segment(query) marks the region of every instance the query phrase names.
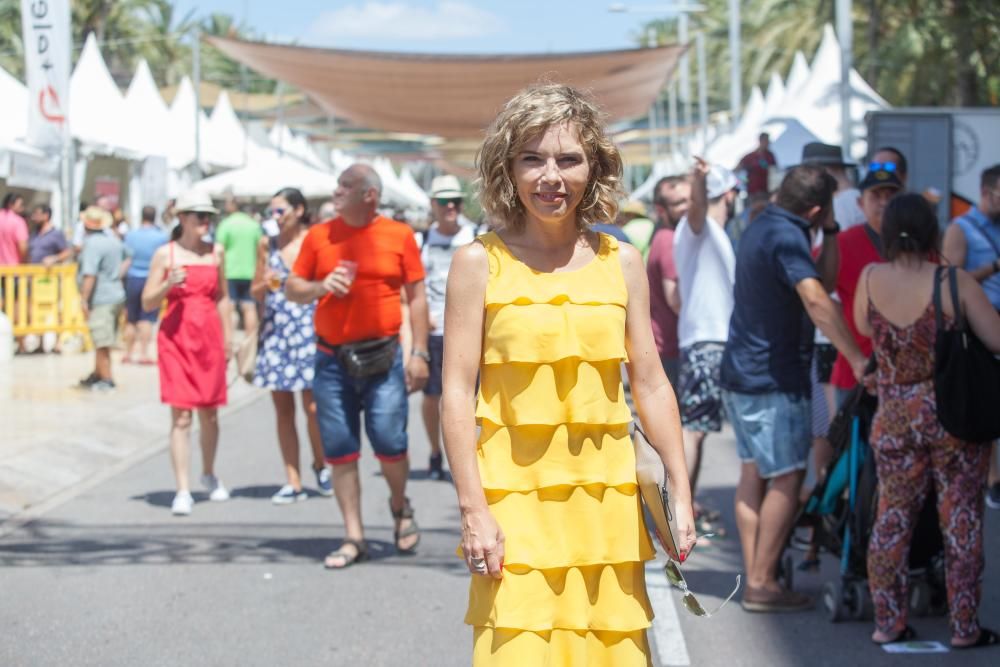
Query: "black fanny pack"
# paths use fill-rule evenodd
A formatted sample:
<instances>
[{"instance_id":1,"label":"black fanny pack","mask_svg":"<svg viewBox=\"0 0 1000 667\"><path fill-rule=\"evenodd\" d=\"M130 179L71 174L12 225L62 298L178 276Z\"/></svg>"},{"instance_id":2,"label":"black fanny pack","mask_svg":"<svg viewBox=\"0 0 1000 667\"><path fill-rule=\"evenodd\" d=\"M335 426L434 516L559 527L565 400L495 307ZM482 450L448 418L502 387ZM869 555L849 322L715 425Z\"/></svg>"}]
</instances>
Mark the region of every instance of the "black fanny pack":
<instances>
[{"instance_id":1,"label":"black fanny pack","mask_svg":"<svg viewBox=\"0 0 1000 667\"><path fill-rule=\"evenodd\" d=\"M359 341L336 346L327 345L320 339L320 344L329 349L335 354L349 375L354 378L366 378L387 373L393 367L398 347L398 336L393 336L381 338Z\"/></svg>"}]
</instances>

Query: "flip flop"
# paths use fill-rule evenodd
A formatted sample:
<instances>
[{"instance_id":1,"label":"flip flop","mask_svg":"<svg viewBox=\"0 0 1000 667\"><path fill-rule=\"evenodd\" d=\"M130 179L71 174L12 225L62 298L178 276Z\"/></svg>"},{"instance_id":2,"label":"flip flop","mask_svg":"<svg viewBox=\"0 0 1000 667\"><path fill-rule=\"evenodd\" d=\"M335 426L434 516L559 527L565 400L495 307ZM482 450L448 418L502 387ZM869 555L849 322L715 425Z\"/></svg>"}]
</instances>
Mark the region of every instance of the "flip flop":
<instances>
[{"instance_id":1,"label":"flip flop","mask_svg":"<svg viewBox=\"0 0 1000 667\"><path fill-rule=\"evenodd\" d=\"M400 554L407 555L411 555L416 553L416 548L419 544L420 540L419 528L414 518L414 511L411 506L408 498L405 498L403 507L399 510L393 510L390 502L390 510L393 518L397 523L404 519L409 519L410 525L406 528L401 530L397 528L394 532L394 539L397 550ZM400 543L401 539L412 536L417 534L417 540L408 548L401 548Z\"/></svg>"},{"instance_id":2,"label":"flip flop","mask_svg":"<svg viewBox=\"0 0 1000 667\"><path fill-rule=\"evenodd\" d=\"M324 560L324 568L328 570L338 570L347 568L354 564L368 560L369 556L367 544L362 540L357 540L350 538L345 538L339 548L328 554ZM343 559L343 565L330 565L331 559ZM343 549L348 545L353 546L357 552L353 554Z\"/></svg>"},{"instance_id":3,"label":"flip flop","mask_svg":"<svg viewBox=\"0 0 1000 667\"><path fill-rule=\"evenodd\" d=\"M895 637L886 641L877 641L872 639L873 643L880 646L900 642L916 640L917 636L917 632L910 626L908 625Z\"/></svg>"},{"instance_id":4,"label":"flip flop","mask_svg":"<svg viewBox=\"0 0 1000 667\"><path fill-rule=\"evenodd\" d=\"M997 645L1000 641L1000 635L990 629L981 628L979 637L974 643L966 645L959 645L951 644L951 648L958 650L962 650L976 648L992 646Z\"/></svg>"}]
</instances>

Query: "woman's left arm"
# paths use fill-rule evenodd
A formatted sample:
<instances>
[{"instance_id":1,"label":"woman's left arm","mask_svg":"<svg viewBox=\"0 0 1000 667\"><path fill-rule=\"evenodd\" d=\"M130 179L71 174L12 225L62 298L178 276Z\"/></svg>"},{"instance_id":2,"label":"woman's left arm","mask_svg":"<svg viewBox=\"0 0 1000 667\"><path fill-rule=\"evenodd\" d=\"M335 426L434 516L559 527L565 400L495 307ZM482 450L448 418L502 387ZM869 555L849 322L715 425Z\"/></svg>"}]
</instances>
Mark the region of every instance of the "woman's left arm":
<instances>
[{"instance_id":1,"label":"woman's left arm","mask_svg":"<svg viewBox=\"0 0 1000 667\"><path fill-rule=\"evenodd\" d=\"M674 391L667 378L654 343L650 319L649 290L647 275L639 252L632 245L620 244L620 256L622 269L628 293L626 312L626 349L629 360L627 366L633 397L640 420L653 448L657 451L667 471L675 504L676 539L682 561L694 546L696 541L690 483L685 459L679 412Z\"/></svg>"},{"instance_id":2,"label":"woman's left arm","mask_svg":"<svg viewBox=\"0 0 1000 667\"><path fill-rule=\"evenodd\" d=\"M217 258L218 278L217 308L222 324L224 349L227 360L231 358L232 352L232 340L233 336L231 310L228 289L228 283L225 277L225 254L221 245L216 245L214 250ZM257 332L247 332L252 336Z\"/></svg>"}]
</instances>

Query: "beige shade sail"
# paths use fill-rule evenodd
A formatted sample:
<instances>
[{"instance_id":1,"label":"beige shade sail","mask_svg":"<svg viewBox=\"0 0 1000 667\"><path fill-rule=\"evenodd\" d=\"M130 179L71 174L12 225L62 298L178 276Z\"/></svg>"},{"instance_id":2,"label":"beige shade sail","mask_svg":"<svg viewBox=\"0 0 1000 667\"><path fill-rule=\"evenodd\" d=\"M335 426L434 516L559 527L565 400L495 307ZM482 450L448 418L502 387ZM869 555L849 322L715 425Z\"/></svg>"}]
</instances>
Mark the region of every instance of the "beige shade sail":
<instances>
[{"instance_id":1,"label":"beige shade sail","mask_svg":"<svg viewBox=\"0 0 1000 667\"><path fill-rule=\"evenodd\" d=\"M676 45L630 50L550 55L438 55L326 49L271 44L208 36L204 39L227 55L266 75L297 87L331 113L372 129L435 135L451 139L480 137L505 101L525 86L544 81L570 84L590 92L609 116L610 123L645 115L656 96L673 73L684 47Z\"/></svg>"}]
</instances>

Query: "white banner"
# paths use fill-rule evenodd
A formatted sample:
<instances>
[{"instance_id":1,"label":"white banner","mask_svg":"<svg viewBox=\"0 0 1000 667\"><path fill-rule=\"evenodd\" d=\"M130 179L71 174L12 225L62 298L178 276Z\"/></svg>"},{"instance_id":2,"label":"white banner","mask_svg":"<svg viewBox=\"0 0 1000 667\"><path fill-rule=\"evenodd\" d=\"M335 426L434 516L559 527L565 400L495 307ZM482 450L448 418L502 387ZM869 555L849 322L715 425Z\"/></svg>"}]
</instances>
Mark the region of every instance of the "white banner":
<instances>
[{"instance_id":1,"label":"white banner","mask_svg":"<svg viewBox=\"0 0 1000 667\"><path fill-rule=\"evenodd\" d=\"M21 0L26 79L29 94L28 143L41 148L56 149L62 145L64 125L67 121L69 97L71 34L69 0Z\"/></svg>"}]
</instances>

